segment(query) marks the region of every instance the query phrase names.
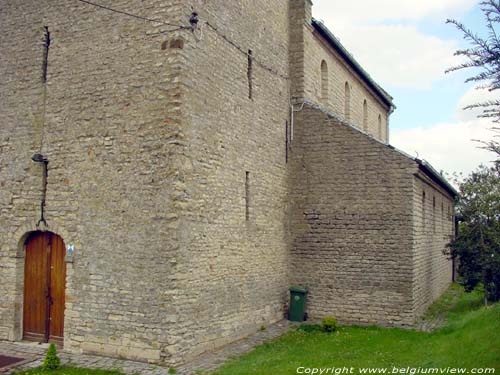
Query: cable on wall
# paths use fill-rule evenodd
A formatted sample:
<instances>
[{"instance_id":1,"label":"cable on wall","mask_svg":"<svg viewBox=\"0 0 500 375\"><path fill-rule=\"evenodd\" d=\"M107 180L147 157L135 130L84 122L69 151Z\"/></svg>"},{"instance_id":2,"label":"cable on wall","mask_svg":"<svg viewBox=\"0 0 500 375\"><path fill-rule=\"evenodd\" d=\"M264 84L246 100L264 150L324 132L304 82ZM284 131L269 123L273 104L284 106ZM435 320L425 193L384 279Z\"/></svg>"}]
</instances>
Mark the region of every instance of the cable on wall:
<instances>
[{"instance_id":1,"label":"cable on wall","mask_svg":"<svg viewBox=\"0 0 500 375\"><path fill-rule=\"evenodd\" d=\"M218 28L213 25L208 21L205 20L204 23L205 24L225 41L236 49L248 58L249 55L248 50L246 50L233 41L224 34L220 32ZM280 73L274 69L270 67L259 61L259 60L252 56L252 60L254 64L269 72L274 75L286 80L290 79L288 76Z\"/></svg>"},{"instance_id":2,"label":"cable on wall","mask_svg":"<svg viewBox=\"0 0 500 375\"><path fill-rule=\"evenodd\" d=\"M75 0L95 7L102 9L123 15L133 18L140 19L140 20L160 24L166 26L174 27L177 29L171 30L167 30L162 33L175 31L185 29L192 29L192 26L174 24L157 19L153 19L128 12L106 6L93 2L86 0Z\"/></svg>"},{"instance_id":3,"label":"cable on wall","mask_svg":"<svg viewBox=\"0 0 500 375\"><path fill-rule=\"evenodd\" d=\"M182 30L190 30L194 32L199 26L199 20L197 12L193 12L190 21L190 25L183 25L175 24L152 18L141 16L136 14L110 7L88 0L75 0L77 1L98 8L144 21L150 22L172 27L176 29L161 31L157 34L162 34ZM240 46L225 35L216 27L206 20L202 22L207 25L207 26L224 40L244 55L248 57L248 51ZM288 80L288 76L283 74L261 62L253 57L252 59L255 64L270 73L283 79Z\"/></svg>"}]
</instances>

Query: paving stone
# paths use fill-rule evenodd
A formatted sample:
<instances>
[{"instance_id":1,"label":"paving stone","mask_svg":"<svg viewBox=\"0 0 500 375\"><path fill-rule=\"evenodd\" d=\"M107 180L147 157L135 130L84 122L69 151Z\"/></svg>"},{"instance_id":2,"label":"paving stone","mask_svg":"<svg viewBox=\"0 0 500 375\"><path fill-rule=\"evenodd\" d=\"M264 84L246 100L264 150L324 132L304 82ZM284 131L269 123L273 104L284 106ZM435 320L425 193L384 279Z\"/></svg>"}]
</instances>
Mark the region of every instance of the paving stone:
<instances>
[{"instance_id":1,"label":"paving stone","mask_svg":"<svg viewBox=\"0 0 500 375\"><path fill-rule=\"evenodd\" d=\"M214 351L202 354L186 364L176 368L178 375L195 375L197 371L214 371L222 364L229 359L247 353L257 346L274 339L286 333L289 329L298 324L285 321L281 321L245 338ZM60 351L59 354L62 364L85 368L113 370L117 369L127 374L158 375L167 375L170 368L151 364L91 355L81 355ZM48 348L48 344L42 344L22 342L12 342L0 341L0 354L25 358L33 358L32 362L25 363L6 372L7 375L16 370L25 370L41 366L46 352Z\"/></svg>"}]
</instances>

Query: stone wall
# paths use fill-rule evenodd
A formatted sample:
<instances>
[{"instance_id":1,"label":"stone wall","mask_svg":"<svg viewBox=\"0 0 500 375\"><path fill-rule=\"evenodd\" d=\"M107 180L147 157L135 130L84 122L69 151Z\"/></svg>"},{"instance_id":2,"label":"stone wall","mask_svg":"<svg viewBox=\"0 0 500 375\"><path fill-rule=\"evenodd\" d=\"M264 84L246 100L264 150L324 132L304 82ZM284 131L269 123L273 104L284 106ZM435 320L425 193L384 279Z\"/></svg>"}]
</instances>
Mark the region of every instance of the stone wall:
<instances>
[{"instance_id":1,"label":"stone wall","mask_svg":"<svg viewBox=\"0 0 500 375\"><path fill-rule=\"evenodd\" d=\"M440 295L451 281L450 262L441 254L452 232L448 218L443 216L451 203L451 195L433 183L427 182L426 214L422 214L415 203L422 195L422 183L431 179L420 171L417 163L399 152L367 136L355 128L307 103L295 118L296 137L292 145L292 172L291 176L292 232L291 279L294 284L308 288L308 312L311 317L333 316L346 323L378 324L403 326L412 324L428 305ZM426 218L426 232L421 230L422 217ZM436 207L433 214L432 199L436 196Z\"/></svg>"},{"instance_id":2,"label":"stone wall","mask_svg":"<svg viewBox=\"0 0 500 375\"><path fill-rule=\"evenodd\" d=\"M67 243L75 243L74 263L68 265L65 349L173 363L239 338L283 317L288 283L286 126L288 118L288 1L228 2L214 1L172 1L143 5L131 0L112 3L114 8L177 24L187 24L193 10L200 14L200 27L194 34L189 30L160 34L171 27L142 21L75 2L7 2L2 9L2 22L6 26L0 70L8 79L1 83L1 137L2 224L6 234L1 244L3 263L0 275L6 298L0 307L0 339L19 339L21 330L23 272L22 245L25 233L34 230L39 216L42 168L31 161L31 155L39 150L50 159L47 204L48 229L59 233ZM47 83L41 82L44 26L48 26L51 38ZM247 51L252 50L253 61L250 68ZM226 37L242 48L227 42Z\"/></svg>"},{"instance_id":3,"label":"stone wall","mask_svg":"<svg viewBox=\"0 0 500 375\"><path fill-rule=\"evenodd\" d=\"M414 183L413 207L414 261L415 265L413 269L414 309L417 316L422 314L430 304L444 292L452 280L452 262L443 253L454 232L453 200L449 193L440 187L426 175L421 172L415 176Z\"/></svg>"},{"instance_id":4,"label":"stone wall","mask_svg":"<svg viewBox=\"0 0 500 375\"><path fill-rule=\"evenodd\" d=\"M68 265L65 349L173 363L241 337L283 317L288 281L286 127L288 116L288 0L271 2L171 1L146 5L130 0L112 4L114 8L184 26L195 9L200 15L200 27L194 34L189 30L161 34L170 27L138 20L76 2L50 1L26 2L10 1L2 5L2 23L5 27L5 37L1 42L0 73L7 78L0 83L0 137L1 224L6 235L1 238L1 288L6 298L0 302L0 339L19 339L22 332L23 242L26 234L38 228L42 166L32 163L31 156L40 150L50 160L46 217L48 228L75 245L74 263ZM47 82L42 82L44 25L51 32ZM253 62L250 68L247 51L252 50ZM243 49L227 43L226 36Z\"/></svg>"},{"instance_id":5,"label":"stone wall","mask_svg":"<svg viewBox=\"0 0 500 375\"><path fill-rule=\"evenodd\" d=\"M413 320L413 309L426 305L445 284L441 276L431 294L421 285L429 273L441 275L442 263L428 267L426 236L418 238L419 248L411 251L418 219L415 212L418 170L415 163L363 133L307 105L296 117L295 139L290 150L289 96L321 102L321 60L329 65L329 100L322 105L342 117L344 80L351 82L352 123L359 128L363 99L368 100L369 133L386 142L387 134L379 134L375 120L380 112L386 125L387 111L360 78L349 69L311 27L310 0L256 0L251 2L214 0L160 1L123 0L105 3L124 11L174 24L188 25L193 10L199 13L198 29L166 32L175 27L133 18L80 3L60 0L23 1L3 1L0 21L5 30L0 43L0 198L0 340L18 340L22 336L24 241L29 233L38 229L53 231L75 246L75 256L68 264L65 323L65 349L174 364L248 334L283 317L291 281L310 287L310 315L335 315L343 321L403 325ZM49 158L46 216L48 225L37 228L42 194L42 167L30 160L37 151ZM50 33L48 60L44 45L47 29ZM419 269L414 270L413 258L421 257Z\"/></svg>"},{"instance_id":6,"label":"stone wall","mask_svg":"<svg viewBox=\"0 0 500 375\"><path fill-rule=\"evenodd\" d=\"M161 50L161 44L165 37L157 33L166 27L121 15L76 2L43 1L3 1L0 17L5 36L0 41L0 143L0 224L3 233L0 240L0 339L17 340L22 336L22 305L24 265L23 242L28 232L38 229L42 188L42 166L31 162L31 155L41 151L49 160L46 215L48 226L39 229L55 231L67 242L75 245L74 263L68 264L65 323L65 348L152 361L168 360L168 352L183 328L176 325L177 265L179 259L178 212L184 195L180 158L185 147L180 104L182 93L180 82L184 72L182 51L173 49ZM146 7L141 1L129 0L112 3L120 9L173 22L188 22L191 11L183 1L171 1ZM48 56L47 81L43 83L44 49L44 26L48 27L51 41Z\"/></svg>"},{"instance_id":7,"label":"stone wall","mask_svg":"<svg viewBox=\"0 0 500 375\"><path fill-rule=\"evenodd\" d=\"M291 23L294 27L291 32L291 73L294 79L292 96L300 101L306 99L322 105L328 111L332 111L346 121L376 138L387 143L390 135L388 125L390 108L380 100L375 92L369 88L364 79L359 76L318 32L312 25L311 10L312 3L308 0L291 0ZM322 93L322 61L326 62L328 92L326 98ZM345 108L346 96L345 83L349 83L350 93L348 117ZM365 99L367 104L367 118L364 122L364 103Z\"/></svg>"},{"instance_id":8,"label":"stone wall","mask_svg":"<svg viewBox=\"0 0 500 375\"><path fill-rule=\"evenodd\" d=\"M195 10L199 13L201 29L186 45L187 68L190 72L185 88L184 112L188 114L184 131L187 142L184 167L186 174L186 203L180 216L182 231L181 237L183 302L178 309L183 324L189 325L189 334L184 335L179 349L185 353L185 358L235 340L283 318L288 286L288 258L286 132L288 116L288 0L240 2L214 1L202 2ZM248 50L252 50L252 63L249 65ZM233 44L224 39L229 37Z\"/></svg>"},{"instance_id":9,"label":"stone wall","mask_svg":"<svg viewBox=\"0 0 500 375\"><path fill-rule=\"evenodd\" d=\"M293 206L292 221L292 262L291 275L292 283L308 288L308 313L310 317L334 316L344 323L355 323L394 325L410 325L413 319L412 302L412 211L413 175L417 170L415 163L401 154L308 104L296 117L296 137L292 145L291 202Z\"/></svg>"}]
</instances>

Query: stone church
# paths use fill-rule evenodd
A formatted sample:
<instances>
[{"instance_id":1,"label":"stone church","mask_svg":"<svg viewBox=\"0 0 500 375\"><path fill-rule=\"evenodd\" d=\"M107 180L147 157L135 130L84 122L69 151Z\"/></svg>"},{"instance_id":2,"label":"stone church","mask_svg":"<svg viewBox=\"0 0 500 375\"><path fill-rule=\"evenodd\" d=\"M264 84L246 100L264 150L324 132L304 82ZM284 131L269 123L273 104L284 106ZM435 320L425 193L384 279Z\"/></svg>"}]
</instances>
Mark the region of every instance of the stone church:
<instances>
[{"instance_id":1,"label":"stone church","mask_svg":"<svg viewBox=\"0 0 500 375\"><path fill-rule=\"evenodd\" d=\"M249 334L286 316L290 285L308 288L308 317L334 316L346 324L411 325L452 281L452 263L441 253L453 233L453 200L457 192L429 165L389 145L389 116L395 108L391 96L379 86L323 24L312 18L310 0L92 0L3 0L0 5L0 21L3 32L0 49L0 339L62 342L65 350L106 355L174 365Z\"/></svg>"}]
</instances>

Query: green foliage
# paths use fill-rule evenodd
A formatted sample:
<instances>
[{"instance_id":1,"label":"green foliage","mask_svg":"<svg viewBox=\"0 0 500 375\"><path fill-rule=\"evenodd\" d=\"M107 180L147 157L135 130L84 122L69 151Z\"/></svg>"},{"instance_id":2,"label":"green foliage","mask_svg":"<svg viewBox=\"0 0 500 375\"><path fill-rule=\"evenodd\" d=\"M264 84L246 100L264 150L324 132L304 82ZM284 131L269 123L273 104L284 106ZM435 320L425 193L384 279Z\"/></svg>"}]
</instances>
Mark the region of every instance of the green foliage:
<instances>
[{"instance_id":1,"label":"green foliage","mask_svg":"<svg viewBox=\"0 0 500 375\"><path fill-rule=\"evenodd\" d=\"M461 277L466 291L473 291L481 282L484 287L485 297L491 301L498 301L500 297L500 175L496 168L481 166L467 178L460 186L460 198L457 204L457 213L460 220L459 234L449 245L449 255L458 260L458 272Z\"/></svg>"},{"instance_id":2,"label":"green foliage","mask_svg":"<svg viewBox=\"0 0 500 375\"><path fill-rule=\"evenodd\" d=\"M330 332L335 332L337 329L337 321L335 318L331 317L326 317L322 320L322 324L321 328L323 332L332 333Z\"/></svg>"},{"instance_id":3,"label":"green foliage","mask_svg":"<svg viewBox=\"0 0 500 375\"><path fill-rule=\"evenodd\" d=\"M175 374L177 373L176 369L171 367L170 369L169 367L168 374Z\"/></svg>"},{"instance_id":4,"label":"green foliage","mask_svg":"<svg viewBox=\"0 0 500 375\"><path fill-rule=\"evenodd\" d=\"M420 319L423 321L430 321L437 320L442 318L446 318L445 314L449 312L450 308L455 306L458 302L464 292L464 288L458 284L453 284L442 296L429 307L424 315Z\"/></svg>"},{"instance_id":5,"label":"green foliage","mask_svg":"<svg viewBox=\"0 0 500 375\"><path fill-rule=\"evenodd\" d=\"M342 326L338 328L340 335L332 335L319 332L305 332L299 329L293 330L267 345L258 347L252 352L228 362L214 374L218 375L282 375L295 374L298 367L302 366L320 368L359 367L369 367L388 368L388 374L394 368L427 368L431 367L444 368L448 367L457 368L496 368L496 374L500 369L500 357L498 351L500 344L500 305L496 304L488 308L482 307L480 293L464 293L463 288L446 297L449 301L440 301L438 306L443 306L443 311L434 311L438 316L445 315L449 322L442 329L429 333L405 329L369 327Z\"/></svg>"},{"instance_id":6,"label":"green foliage","mask_svg":"<svg viewBox=\"0 0 500 375\"><path fill-rule=\"evenodd\" d=\"M55 370L59 369L61 364L60 359L57 354L55 344L51 343L47 352L46 355L42 368L44 369L42 370Z\"/></svg>"},{"instance_id":7,"label":"green foliage","mask_svg":"<svg viewBox=\"0 0 500 375\"><path fill-rule=\"evenodd\" d=\"M306 332L318 332L322 331L322 327L320 325L314 324L302 324L296 329L298 330Z\"/></svg>"},{"instance_id":8,"label":"green foliage","mask_svg":"<svg viewBox=\"0 0 500 375\"><path fill-rule=\"evenodd\" d=\"M464 62L457 66L448 69L446 73L464 69L468 70L472 69L475 73L466 80L466 82L480 83L477 88L482 89L486 89L491 92L500 89L500 38L498 38L498 30L500 22L500 0L486 0L479 3L481 10L483 14L487 33L485 36L479 36L459 21L448 19L447 23L453 24L463 35L464 38L469 44L468 48L457 50L454 55L462 57ZM477 117L491 118L493 122L500 123L500 99L493 97L491 99L468 105L464 109L478 109L482 111ZM484 149L488 150L496 154L495 166L500 170L500 133L500 127L492 127L494 134L492 139L488 141L478 141Z\"/></svg>"},{"instance_id":9,"label":"green foliage","mask_svg":"<svg viewBox=\"0 0 500 375\"><path fill-rule=\"evenodd\" d=\"M466 82L482 83L482 87L486 88L491 91L500 89L500 40L497 36L498 25L500 22L500 1L496 0L486 0L479 3L484 16L486 30L488 32L486 36L480 36L460 22L455 20L447 20L447 23L453 24L463 35L464 38L469 44L468 48L462 49L455 52L455 55L463 57L464 62L457 66L448 69L447 72L455 71L465 69L471 69L475 72L473 76L469 77ZM500 122L500 100L495 99L473 104L464 108L471 109L477 108L482 109L482 114L478 117L492 118L494 122ZM500 150L498 142L494 142L497 151Z\"/></svg>"}]
</instances>

